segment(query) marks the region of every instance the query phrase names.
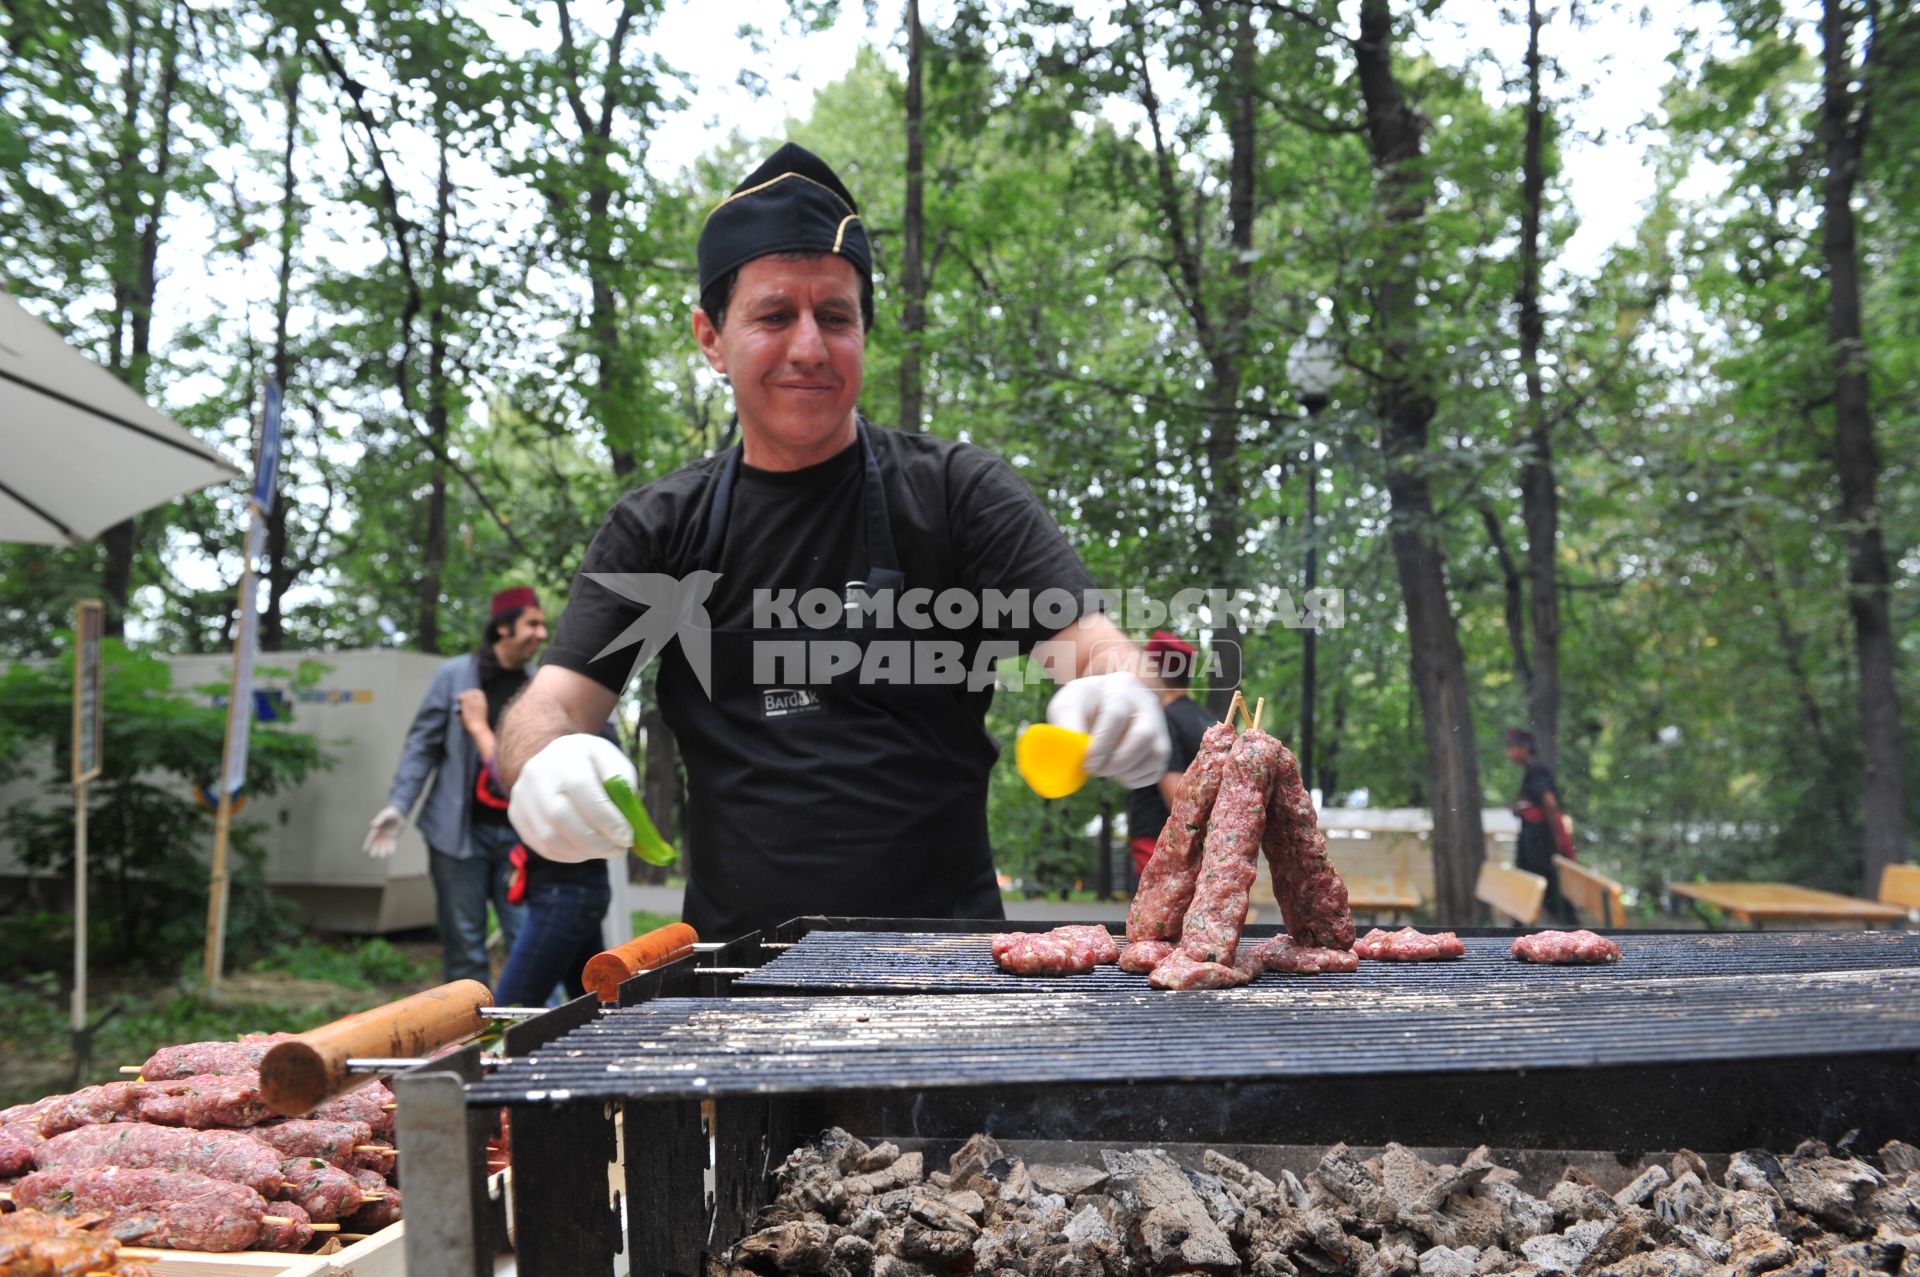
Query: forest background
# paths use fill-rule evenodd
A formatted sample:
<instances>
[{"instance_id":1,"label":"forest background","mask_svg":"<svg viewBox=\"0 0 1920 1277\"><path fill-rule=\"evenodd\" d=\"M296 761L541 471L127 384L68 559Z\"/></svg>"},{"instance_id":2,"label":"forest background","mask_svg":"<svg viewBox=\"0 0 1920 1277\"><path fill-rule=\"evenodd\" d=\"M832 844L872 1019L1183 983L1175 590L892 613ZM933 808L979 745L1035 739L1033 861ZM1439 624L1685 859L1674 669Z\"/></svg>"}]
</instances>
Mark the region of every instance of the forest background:
<instances>
[{"instance_id":1,"label":"forest background","mask_svg":"<svg viewBox=\"0 0 1920 1277\"><path fill-rule=\"evenodd\" d=\"M1314 782L1331 804L1432 807L1442 917L1467 916L1483 805L1506 806L1519 777L1500 749L1507 726L1529 725L1555 769L1586 854L1652 900L1674 878L1776 878L1871 895L1880 866L1909 858L1920 805L1914 749L1920 513L1913 458L1920 440L1920 16L1902 0L1729 0L1690 7L1677 28L1610 1L1515 4L1464 47L1441 0L1194 0L1109 4L908 2L864 15L879 37L783 133L828 157L858 196L875 245L878 309L862 406L877 422L972 440L1009 458L1054 513L1100 585L1167 598L1192 584L1254 591L1252 624L1216 616L1204 638L1292 740L1312 703ZM557 612L586 542L620 494L732 442L728 397L691 342L692 249L702 215L776 140L737 131L687 166L651 162L651 142L702 101L652 37L677 0L484 4L373 0L8 0L0 12L0 284L173 417L244 462L267 378L286 387L285 454L261 572L263 649L305 654L386 644L454 654L475 644L493 588L530 581ZM104 596L136 699L162 697L152 655L230 649L246 494L233 484L162 506L80 548L0 547L0 657L61 656L74 598ZM1588 263L1565 253L1581 219L1560 159L1609 85L1569 79L1556 60L1601 29L1652 31L1639 56L1673 65L1664 98L1643 103L1653 188L1632 234ZM1088 882L1125 797L1104 784L1043 804L1000 767L990 813L1002 868L1036 885ZM622 708L656 816L679 824L679 763L643 677ZM1312 574L1344 595L1345 626L1318 633L1314 692L1303 692L1304 640L1276 605ZM1344 374L1322 412L1303 409L1287 354L1321 316ZM0 721L0 758L54 743L56 682L15 669L9 688L47 712ZM129 711L127 729L174 743L110 756L192 774L178 715ZM1040 688L1001 694L989 725L1003 744L1045 705ZM259 781L282 784L323 763L323 748L268 748ZM95 829L149 838L154 827L110 784ZM797 0L761 45L834 23L838 5ZM203 855L204 825L182 807L165 836ZM64 842L44 820L31 833L56 865Z\"/></svg>"}]
</instances>

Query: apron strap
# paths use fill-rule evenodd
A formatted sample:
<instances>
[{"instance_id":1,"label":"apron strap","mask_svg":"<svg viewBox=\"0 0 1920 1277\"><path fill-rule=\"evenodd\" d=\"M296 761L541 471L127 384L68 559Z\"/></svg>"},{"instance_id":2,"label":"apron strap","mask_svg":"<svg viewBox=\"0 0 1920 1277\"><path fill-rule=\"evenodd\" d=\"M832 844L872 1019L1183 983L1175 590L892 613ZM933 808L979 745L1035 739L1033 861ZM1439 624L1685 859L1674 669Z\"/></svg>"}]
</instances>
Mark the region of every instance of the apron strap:
<instances>
[{"instance_id":1,"label":"apron strap","mask_svg":"<svg viewBox=\"0 0 1920 1277\"><path fill-rule=\"evenodd\" d=\"M743 443L732 448L715 481L707 521L702 554L696 567L718 570L730 509L732 492L742 461Z\"/></svg>"}]
</instances>

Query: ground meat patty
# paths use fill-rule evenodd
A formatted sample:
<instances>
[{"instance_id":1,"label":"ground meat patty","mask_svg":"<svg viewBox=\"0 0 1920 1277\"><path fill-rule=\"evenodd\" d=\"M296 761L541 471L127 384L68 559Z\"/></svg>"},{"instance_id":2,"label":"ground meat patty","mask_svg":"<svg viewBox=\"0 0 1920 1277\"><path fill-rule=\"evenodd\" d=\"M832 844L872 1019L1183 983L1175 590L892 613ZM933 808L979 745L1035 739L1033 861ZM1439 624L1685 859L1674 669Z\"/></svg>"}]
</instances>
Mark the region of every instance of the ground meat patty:
<instances>
[{"instance_id":1,"label":"ground meat patty","mask_svg":"<svg viewBox=\"0 0 1920 1277\"><path fill-rule=\"evenodd\" d=\"M40 1171L20 1179L12 1190L16 1204L67 1217L97 1213L107 1216L99 1230L123 1242L183 1249L230 1252L249 1248L260 1234L262 1216L268 1213L265 1199L248 1187L188 1172L110 1167Z\"/></svg>"},{"instance_id":2,"label":"ground meat patty","mask_svg":"<svg viewBox=\"0 0 1920 1277\"><path fill-rule=\"evenodd\" d=\"M1452 931L1427 934L1409 926L1392 933L1376 927L1354 944L1354 952L1367 960L1410 962L1455 959L1465 956L1465 947Z\"/></svg>"},{"instance_id":3,"label":"ground meat patty","mask_svg":"<svg viewBox=\"0 0 1920 1277\"><path fill-rule=\"evenodd\" d=\"M40 1135L48 1138L84 1126L130 1119L136 1114L142 1103L160 1093L160 1089L151 1084L142 1082L115 1082L83 1088L71 1094L47 1098L36 1114Z\"/></svg>"},{"instance_id":4,"label":"ground meat patty","mask_svg":"<svg viewBox=\"0 0 1920 1277\"><path fill-rule=\"evenodd\" d=\"M273 1115L259 1094L257 1074L201 1075L161 1083L145 1084L153 1088L139 1103L137 1110L138 1120L163 1125L202 1129L214 1127L249 1127Z\"/></svg>"},{"instance_id":5,"label":"ground meat patty","mask_svg":"<svg viewBox=\"0 0 1920 1277\"><path fill-rule=\"evenodd\" d=\"M402 1199L400 1191L392 1186L382 1175L374 1171L362 1169L353 1172L354 1177L361 1187L364 1195L373 1197L345 1221L348 1231L372 1233L402 1219Z\"/></svg>"},{"instance_id":6,"label":"ground meat patty","mask_svg":"<svg viewBox=\"0 0 1920 1277\"><path fill-rule=\"evenodd\" d=\"M1143 871L1129 910L1126 934L1128 942L1176 940L1192 899L1201 863L1205 834L1227 761L1235 739L1231 723L1213 723L1203 734L1199 749L1184 775L1180 794L1159 834L1154 852ZM1135 835L1145 837L1146 831L1134 831Z\"/></svg>"},{"instance_id":7,"label":"ground meat patty","mask_svg":"<svg viewBox=\"0 0 1920 1277\"><path fill-rule=\"evenodd\" d=\"M312 1241L315 1235L310 1217L301 1206L287 1200L275 1200L270 1203L269 1216L273 1222L263 1221L260 1234L253 1245L255 1249L292 1253L302 1250Z\"/></svg>"},{"instance_id":8,"label":"ground meat patty","mask_svg":"<svg viewBox=\"0 0 1920 1277\"><path fill-rule=\"evenodd\" d=\"M394 1095L384 1082L373 1080L318 1106L305 1116L320 1120L367 1122L374 1140L384 1143L391 1143L395 1130L393 1113Z\"/></svg>"},{"instance_id":9,"label":"ground meat patty","mask_svg":"<svg viewBox=\"0 0 1920 1277\"><path fill-rule=\"evenodd\" d=\"M1262 847L1268 861L1275 894L1290 934L1300 945L1344 950L1353 947L1354 932L1347 890L1327 855L1325 842L1311 798L1302 781L1297 757L1282 744L1270 796Z\"/></svg>"},{"instance_id":10,"label":"ground meat patty","mask_svg":"<svg viewBox=\"0 0 1920 1277\"><path fill-rule=\"evenodd\" d=\"M291 1034L250 1035L240 1042L213 1041L186 1043L162 1048L154 1053L142 1064L140 1074L142 1080L151 1082L207 1075L251 1074L257 1072L262 1059L269 1049L278 1042L296 1036Z\"/></svg>"},{"instance_id":11,"label":"ground meat patty","mask_svg":"<svg viewBox=\"0 0 1920 1277\"><path fill-rule=\"evenodd\" d=\"M1090 972L1097 964L1090 946L1080 945L1052 933L1012 932L994 936L992 944L993 959L1001 969L1011 974L1034 976L1062 976Z\"/></svg>"},{"instance_id":12,"label":"ground meat patty","mask_svg":"<svg viewBox=\"0 0 1920 1277\"><path fill-rule=\"evenodd\" d=\"M351 1171L361 1164L364 1155L356 1150L372 1142L371 1127L365 1122L306 1119L287 1119L263 1123L246 1131L247 1136L277 1151L281 1158L301 1158L318 1159L343 1170Z\"/></svg>"},{"instance_id":13,"label":"ground meat patty","mask_svg":"<svg viewBox=\"0 0 1920 1277\"><path fill-rule=\"evenodd\" d=\"M39 1169L117 1166L132 1169L158 1169L196 1172L214 1178L243 1184L266 1197L278 1195L284 1184L278 1153L238 1131L185 1129L134 1122L86 1126L49 1139L36 1150L35 1161Z\"/></svg>"},{"instance_id":14,"label":"ground meat patty","mask_svg":"<svg viewBox=\"0 0 1920 1277\"><path fill-rule=\"evenodd\" d=\"M1155 988L1179 991L1199 989L1220 989L1237 987L1249 983L1250 973L1231 965L1194 960L1181 949L1176 949L1149 974L1149 984Z\"/></svg>"},{"instance_id":15,"label":"ground meat patty","mask_svg":"<svg viewBox=\"0 0 1920 1277\"><path fill-rule=\"evenodd\" d=\"M1050 934L1065 940L1074 945L1077 951L1084 949L1096 966L1116 962L1121 950L1120 944L1103 925L1087 924L1056 927Z\"/></svg>"},{"instance_id":16,"label":"ground meat patty","mask_svg":"<svg viewBox=\"0 0 1920 1277\"><path fill-rule=\"evenodd\" d=\"M1280 935L1252 949L1263 970L1291 974L1350 973L1357 971L1358 959L1355 952L1340 949L1301 946L1288 935Z\"/></svg>"},{"instance_id":17,"label":"ground meat patty","mask_svg":"<svg viewBox=\"0 0 1920 1277\"><path fill-rule=\"evenodd\" d=\"M1254 882L1267 815L1268 792L1283 746L1266 733L1250 729L1241 734L1228 759L1205 836L1203 857L1193 899L1182 924L1181 951L1194 961L1232 965L1247 912L1249 890Z\"/></svg>"},{"instance_id":18,"label":"ground meat patty","mask_svg":"<svg viewBox=\"0 0 1920 1277\"><path fill-rule=\"evenodd\" d=\"M1178 947L1174 941L1146 940L1130 943L1122 950L1118 960L1120 969L1131 974L1149 974Z\"/></svg>"},{"instance_id":19,"label":"ground meat patty","mask_svg":"<svg viewBox=\"0 0 1920 1277\"><path fill-rule=\"evenodd\" d=\"M0 1178L8 1178L35 1169L35 1149L43 1141L37 1125L26 1122L0 1123Z\"/></svg>"},{"instance_id":20,"label":"ground meat patty","mask_svg":"<svg viewBox=\"0 0 1920 1277\"><path fill-rule=\"evenodd\" d=\"M1619 960L1622 952L1616 942L1585 929L1573 931L1548 930L1522 937L1514 941L1510 952L1516 959L1534 963L1572 965L1609 963Z\"/></svg>"},{"instance_id":21,"label":"ground meat patty","mask_svg":"<svg viewBox=\"0 0 1920 1277\"><path fill-rule=\"evenodd\" d=\"M280 1166L287 1185L280 1195L281 1199L297 1203L316 1222L334 1222L352 1213L362 1205L361 1186L352 1174L318 1159L296 1158L285 1160Z\"/></svg>"}]
</instances>

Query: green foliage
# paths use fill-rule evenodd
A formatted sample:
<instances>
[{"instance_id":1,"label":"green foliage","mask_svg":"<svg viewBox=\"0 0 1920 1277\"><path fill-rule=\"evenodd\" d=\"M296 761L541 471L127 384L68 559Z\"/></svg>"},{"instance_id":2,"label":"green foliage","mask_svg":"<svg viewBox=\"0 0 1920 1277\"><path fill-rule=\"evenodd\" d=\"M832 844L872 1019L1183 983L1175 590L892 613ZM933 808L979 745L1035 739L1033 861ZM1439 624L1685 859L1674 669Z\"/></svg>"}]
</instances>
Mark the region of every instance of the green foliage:
<instances>
[{"instance_id":1,"label":"green foliage","mask_svg":"<svg viewBox=\"0 0 1920 1277\"><path fill-rule=\"evenodd\" d=\"M175 693L166 663L109 639L104 646L103 774L88 786L92 946L115 961L198 953L206 914L206 851L212 844L213 814L196 800L193 790L217 772L226 726L226 710ZM72 710L71 658L59 665L15 663L0 673L0 705L6 706L0 749L45 777L40 801L16 803L3 817L18 860L31 874L71 877L74 855L72 789L66 778ZM291 931L291 916L267 891L260 872L262 855L243 816L233 822L229 933L232 950L238 957ZM280 724L257 724L250 738L247 793L267 796L299 781L325 762L317 741ZM68 942L19 955L27 967L64 962L70 952L71 919L66 920Z\"/></svg>"}]
</instances>

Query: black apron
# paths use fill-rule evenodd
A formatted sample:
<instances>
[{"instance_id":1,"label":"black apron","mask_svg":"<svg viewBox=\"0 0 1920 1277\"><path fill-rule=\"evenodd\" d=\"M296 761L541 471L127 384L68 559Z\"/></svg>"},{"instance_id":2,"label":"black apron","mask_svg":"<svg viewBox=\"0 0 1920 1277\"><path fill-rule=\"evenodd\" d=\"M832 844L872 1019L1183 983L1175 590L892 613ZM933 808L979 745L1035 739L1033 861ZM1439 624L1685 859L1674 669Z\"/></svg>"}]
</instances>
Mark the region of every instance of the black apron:
<instances>
[{"instance_id":1,"label":"black apron","mask_svg":"<svg viewBox=\"0 0 1920 1277\"><path fill-rule=\"evenodd\" d=\"M709 699L676 640L665 647L657 683L662 713L687 761L689 792L688 884L682 916L706 939L723 940L809 914L887 918L1003 917L985 820L987 779L998 751L960 686L862 685L860 666L823 684L755 682L755 642L849 641L860 649L944 636L930 631L846 625L844 616L832 629L712 629ZM904 589L879 462L862 421L857 432L864 465L863 507L867 579L846 586L873 595ZM714 479L699 567L719 571L741 452L736 445Z\"/></svg>"}]
</instances>

